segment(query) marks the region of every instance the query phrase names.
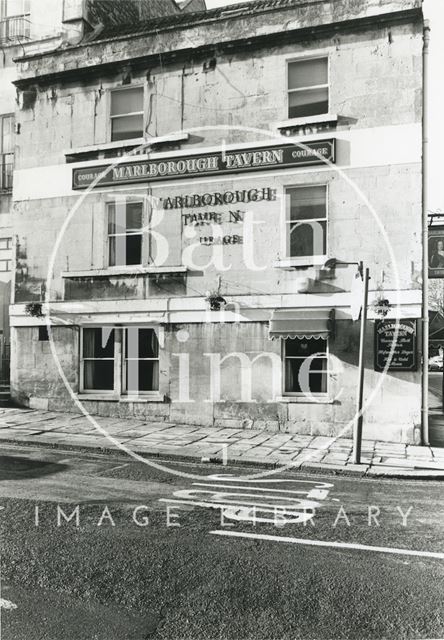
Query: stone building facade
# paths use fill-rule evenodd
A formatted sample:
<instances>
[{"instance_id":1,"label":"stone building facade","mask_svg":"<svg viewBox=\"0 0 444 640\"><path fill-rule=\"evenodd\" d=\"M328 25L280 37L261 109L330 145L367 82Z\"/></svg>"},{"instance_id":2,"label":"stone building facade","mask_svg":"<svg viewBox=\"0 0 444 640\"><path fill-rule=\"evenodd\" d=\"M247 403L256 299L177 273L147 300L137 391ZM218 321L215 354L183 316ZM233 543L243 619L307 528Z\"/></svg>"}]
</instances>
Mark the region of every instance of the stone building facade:
<instances>
[{"instance_id":1,"label":"stone building facade","mask_svg":"<svg viewBox=\"0 0 444 640\"><path fill-rule=\"evenodd\" d=\"M352 319L357 292L356 263L361 261L371 270L370 299L365 348L365 437L404 442L421 441L421 229L422 13L420 0L369 0L357 3L344 0L259 0L216 10L181 12L83 29L81 40L49 52L19 57L19 139L14 186L14 230L17 240L14 303L12 307L12 392L19 404L56 410L86 409L97 415L142 416L152 420L329 435L350 435L356 405L359 323ZM384 359L397 317L405 348L384 372ZM385 300L390 305L384 321L377 312Z\"/></svg>"}]
</instances>

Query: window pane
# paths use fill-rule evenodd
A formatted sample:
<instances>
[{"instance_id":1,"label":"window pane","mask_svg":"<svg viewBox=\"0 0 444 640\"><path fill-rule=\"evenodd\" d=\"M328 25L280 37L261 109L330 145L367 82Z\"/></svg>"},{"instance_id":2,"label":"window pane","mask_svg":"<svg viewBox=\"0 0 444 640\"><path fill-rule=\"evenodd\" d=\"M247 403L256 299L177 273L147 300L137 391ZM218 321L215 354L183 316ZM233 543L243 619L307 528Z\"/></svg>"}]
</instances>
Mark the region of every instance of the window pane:
<instances>
[{"instance_id":1,"label":"window pane","mask_svg":"<svg viewBox=\"0 0 444 640\"><path fill-rule=\"evenodd\" d=\"M141 264L142 248L142 235L131 235L126 237L126 265L137 265Z\"/></svg>"},{"instance_id":2,"label":"window pane","mask_svg":"<svg viewBox=\"0 0 444 640\"><path fill-rule=\"evenodd\" d=\"M143 202L123 202L121 203L108 205L108 234L124 233L128 230L137 230L142 229L143 223Z\"/></svg>"},{"instance_id":3,"label":"window pane","mask_svg":"<svg viewBox=\"0 0 444 640\"><path fill-rule=\"evenodd\" d=\"M308 187L291 189L287 191L287 203L290 209L290 220L303 220L326 217L326 195L327 191L325 186L318 186L314 187Z\"/></svg>"},{"instance_id":4,"label":"window pane","mask_svg":"<svg viewBox=\"0 0 444 640\"><path fill-rule=\"evenodd\" d=\"M98 328L83 329L83 358L114 358L114 329L107 327L102 327Z\"/></svg>"},{"instance_id":5,"label":"window pane","mask_svg":"<svg viewBox=\"0 0 444 640\"><path fill-rule=\"evenodd\" d=\"M302 359L287 359L285 362L285 392L290 393L298 393L302 391L299 384L299 371L303 361Z\"/></svg>"},{"instance_id":6,"label":"window pane","mask_svg":"<svg viewBox=\"0 0 444 640\"><path fill-rule=\"evenodd\" d=\"M12 153L14 150L14 134L13 130L14 126L14 116L7 116L0 119L2 120L1 125L2 139L0 145L0 149L1 153Z\"/></svg>"},{"instance_id":7,"label":"window pane","mask_svg":"<svg viewBox=\"0 0 444 640\"><path fill-rule=\"evenodd\" d=\"M126 213L126 226L128 230L137 230L142 228L143 220L143 202L133 202L127 204Z\"/></svg>"},{"instance_id":8,"label":"window pane","mask_svg":"<svg viewBox=\"0 0 444 640\"><path fill-rule=\"evenodd\" d=\"M127 361L126 374L126 388L129 393L141 391L157 391L159 388L159 361L134 360Z\"/></svg>"},{"instance_id":9,"label":"window pane","mask_svg":"<svg viewBox=\"0 0 444 640\"><path fill-rule=\"evenodd\" d=\"M311 393L327 393L327 377L326 373L310 373L309 376L309 387Z\"/></svg>"},{"instance_id":10,"label":"window pane","mask_svg":"<svg viewBox=\"0 0 444 640\"><path fill-rule=\"evenodd\" d=\"M293 118L324 114L328 113L328 87L322 89L318 89L289 93L289 118Z\"/></svg>"},{"instance_id":11,"label":"window pane","mask_svg":"<svg viewBox=\"0 0 444 640\"><path fill-rule=\"evenodd\" d=\"M289 236L289 257L321 256L326 254L326 221L315 221L311 222L302 222L295 225L289 225L290 229Z\"/></svg>"},{"instance_id":12,"label":"window pane","mask_svg":"<svg viewBox=\"0 0 444 640\"><path fill-rule=\"evenodd\" d=\"M309 339L287 339L285 343L285 350L286 356L294 356L307 357L314 354L321 353L326 353L327 345L327 341L323 339L318 339L313 338Z\"/></svg>"},{"instance_id":13,"label":"window pane","mask_svg":"<svg viewBox=\"0 0 444 640\"><path fill-rule=\"evenodd\" d=\"M288 65L288 88L291 89L305 88L325 84L328 82L328 58L323 58L321 59L309 60L293 62Z\"/></svg>"},{"instance_id":14,"label":"window pane","mask_svg":"<svg viewBox=\"0 0 444 640\"><path fill-rule=\"evenodd\" d=\"M125 332L125 352L127 358L157 358L159 354L159 349L157 337L154 329L146 328L130 327Z\"/></svg>"},{"instance_id":15,"label":"window pane","mask_svg":"<svg viewBox=\"0 0 444 640\"><path fill-rule=\"evenodd\" d=\"M327 363L326 359L321 360L317 358L314 362L307 363L305 368L300 371L305 359L287 359L285 363L285 392L290 393L327 393ZM321 370L321 373L316 372L312 373L312 371ZM320 362L324 366L319 366ZM311 366L308 368L308 363Z\"/></svg>"},{"instance_id":16,"label":"window pane","mask_svg":"<svg viewBox=\"0 0 444 640\"><path fill-rule=\"evenodd\" d=\"M113 236L109 237L109 265L111 266L140 265L142 261L142 235L138 234L139 235L127 235Z\"/></svg>"},{"instance_id":17,"label":"window pane","mask_svg":"<svg viewBox=\"0 0 444 640\"><path fill-rule=\"evenodd\" d=\"M143 114L138 115L128 116L116 118L112 120L112 141L127 140L129 139L143 137Z\"/></svg>"},{"instance_id":18,"label":"window pane","mask_svg":"<svg viewBox=\"0 0 444 640\"><path fill-rule=\"evenodd\" d=\"M112 391L114 388L114 360L93 360L93 361L84 361L84 390L99 390Z\"/></svg>"},{"instance_id":19,"label":"window pane","mask_svg":"<svg viewBox=\"0 0 444 640\"><path fill-rule=\"evenodd\" d=\"M114 91L111 94L111 115L123 115L143 111L143 87L138 87L129 89Z\"/></svg>"}]
</instances>

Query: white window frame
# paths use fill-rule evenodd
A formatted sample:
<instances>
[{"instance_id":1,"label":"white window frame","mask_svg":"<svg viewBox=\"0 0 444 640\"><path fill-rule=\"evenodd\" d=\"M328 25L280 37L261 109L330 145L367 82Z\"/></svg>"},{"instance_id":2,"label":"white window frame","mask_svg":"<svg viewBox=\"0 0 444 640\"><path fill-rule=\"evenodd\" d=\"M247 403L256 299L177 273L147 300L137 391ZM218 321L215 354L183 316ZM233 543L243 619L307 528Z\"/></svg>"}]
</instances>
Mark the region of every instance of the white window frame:
<instances>
[{"instance_id":1,"label":"white window frame","mask_svg":"<svg viewBox=\"0 0 444 640\"><path fill-rule=\"evenodd\" d=\"M119 329L114 326L110 326L109 328L114 330L114 354L113 358L86 358L83 356L84 336L84 331L91 329L103 329L107 325L89 325L81 327L80 334L80 361L79 384L81 393L92 396L101 395L112 397L117 395L118 391L116 393L116 385L118 382L118 377L116 378L118 347L118 333ZM101 360L114 360L114 390L92 389L86 389L84 383L84 362L94 360L92 361Z\"/></svg>"},{"instance_id":2,"label":"white window frame","mask_svg":"<svg viewBox=\"0 0 444 640\"><path fill-rule=\"evenodd\" d=\"M319 182L317 183L289 184L283 186L282 235L282 242L281 244L282 254L286 257L280 261L280 266L303 266L324 265L329 253L329 183L325 182ZM312 187L325 187L326 197L325 218L307 219L307 221L317 222L326 222L325 254L315 254L304 256L290 256L290 226L292 223L291 219L290 200L287 194L290 190L297 189L309 188Z\"/></svg>"},{"instance_id":3,"label":"white window frame","mask_svg":"<svg viewBox=\"0 0 444 640\"><path fill-rule=\"evenodd\" d=\"M329 114L330 108L330 56L327 54L320 55L292 57L286 60L286 118L290 120L297 120L301 118L309 120L311 117L316 118ZM295 89L290 89L289 84L289 65L300 62L307 62L322 59L327 60L327 83L319 85L315 85L307 87L303 87ZM322 89L327 87L327 109L325 113L321 114L315 114L303 116L298 116L290 117L290 102L289 97L291 93L307 91L318 89Z\"/></svg>"},{"instance_id":4,"label":"white window frame","mask_svg":"<svg viewBox=\"0 0 444 640\"><path fill-rule=\"evenodd\" d=\"M109 133L108 138L111 143L122 143L122 146L125 146L125 142L132 140L138 140L144 137L145 133L146 119L145 107L146 101L146 91L145 84L131 84L109 89L108 98L108 121ZM112 115L112 95L117 92L135 90L140 88L142 91L142 111L130 112L124 114ZM112 138L112 120L120 118L134 115L142 115L142 130L141 135L135 138L132 138L113 141Z\"/></svg>"},{"instance_id":5,"label":"white window frame","mask_svg":"<svg viewBox=\"0 0 444 640\"><path fill-rule=\"evenodd\" d=\"M122 267L135 268L146 265L147 263L146 231L147 227L147 199L142 197L128 197L124 196L126 204L120 203L121 206L125 206L128 204L133 204L142 203L142 225L140 229L124 233L119 233L109 234L109 212L111 206L119 207L119 200L115 198L106 200L105 205L106 244L106 259L105 264L107 268L111 270L116 269L122 269ZM110 258L110 250L111 246L110 239L112 237L125 236L125 237L131 235L141 235L141 252L140 263L120 265L120 264L111 265Z\"/></svg>"},{"instance_id":6,"label":"white window frame","mask_svg":"<svg viewBox=\"0 0 444 640\"><path fill-rule=\"evenodd\" d=\"M12 250L12 237L3 237L5 238L0 238L0 251L3 251ZM6 242L6 246L2 246L2 244L4 241Z\"/></svg>"},{"instance_id":7,"label":"white window frame","mask_svg":"<svg viewBox=\"0 0 444 640\"><path fill-rule=\"evenodd\" d=\"M282 339L281 351L282 367L282 397L289 398L306 398L309 402L310 397L324 399L329 397L330 385L330 371L329 367L330 357L330 342L329 337L325 338L326 346L325 355L323 358L327 363L325 374L326 378L326 392L310 392L310 396L309 396L303 392L290 392L286 391L286 362L287 358L286 353L286 338ZM301 359L303 357L295 356L291 359ZM295 340L299 340L299 338L295 338Z\"/></svg>"},{"instance_id":8,"label":"white window frame","mask_svg":"<svg viewBox=\"0 0 444 640\"><path fill-rule=\"evenodd\" d=\"M121 383L122 395L138 397L139 396L147 397L154 396L158 396L160 391L160 342L159 337L154 327L134 325L136 326L126 326L122 328L122 364L121 369L122 381ZM135 395L133 391L129 391L126 387L127 361L130 359L126 357L126 339L125 334L127 330L132 328L143 329L149 329L154 333L158 342L158 358L130 358L131 360L144 361L151 361L159 363L159 383L157 389L142 391L139 390Z\"/></svg>"},{"instance_id":9,"label":"white window frame","mask_svg":"<svg viewBox=\"0 0 444 640\"><path fill-rule=\"evenodd\" d=\"M12 271L12 259L0 259L0 273L8 273ZM1 268L4 262L5 264L6 262L6 267L5 269Z\"/></svg>"},{"instance_id":10,"label":"white window frame","mask_svg":"<svg viewBox=\"0 0 444 640\"><path fill-rule=\"evenodd\" d=\"M113 390L90 389L85 389L84 380L84 365L85 361L96 360L102 360L95 358L84 358L83 353L84 331L90 329L101 329L107 326L102 324L92 324L80 326L79 355L79 387L80 393L86 397L103 397L104 399L120 401L163 401L163 396L160 392L161 382L161 354L164 347L164 329L156 325L141 325L143 324L118 326L114 325L109 325L109 329L114 329L114 357L105 360L114 360L114 386ZM128 393L124 388L124 383L126 375L126 361L124 351L124 331L129 328L136 328L140 328L153 330L158 340L159 351L159 355L157 359L159 362L159 389L151 391L139 391L136 395L134 392Z\"/></svg>"}]
</instances>

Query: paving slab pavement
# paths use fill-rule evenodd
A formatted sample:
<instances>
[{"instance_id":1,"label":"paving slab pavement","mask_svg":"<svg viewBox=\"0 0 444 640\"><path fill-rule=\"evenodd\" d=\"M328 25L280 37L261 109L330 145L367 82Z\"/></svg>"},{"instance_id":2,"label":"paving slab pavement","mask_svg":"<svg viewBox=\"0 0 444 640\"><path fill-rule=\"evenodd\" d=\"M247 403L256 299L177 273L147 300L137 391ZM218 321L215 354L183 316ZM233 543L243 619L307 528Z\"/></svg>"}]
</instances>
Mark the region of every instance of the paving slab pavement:
<instances>
[{"instance_id":1,"label":"paving slab pavement","mask_svg":"<svg viewBox=\"0 0 444 640\"><path fill-rule=\"evenodd\" d=\"M0 442L17 442L21 444L38 445L75 450L116 451L119 447L118 443L132 452L145 457L166 457L199 462L209 460L213 462L246 464L318 471L322 470L330 473L374 477L392 477L444 479L444 448L365 440L362 444L361 465L353 464L352 439L252 430L243 430L218 427L211 428L162 422L151 422L147 420L134 418L126 419L96 417L97 422L116 442L101 434L86 417L75 414L13 408L0 408Z\"/></svg>"}]
</instances>

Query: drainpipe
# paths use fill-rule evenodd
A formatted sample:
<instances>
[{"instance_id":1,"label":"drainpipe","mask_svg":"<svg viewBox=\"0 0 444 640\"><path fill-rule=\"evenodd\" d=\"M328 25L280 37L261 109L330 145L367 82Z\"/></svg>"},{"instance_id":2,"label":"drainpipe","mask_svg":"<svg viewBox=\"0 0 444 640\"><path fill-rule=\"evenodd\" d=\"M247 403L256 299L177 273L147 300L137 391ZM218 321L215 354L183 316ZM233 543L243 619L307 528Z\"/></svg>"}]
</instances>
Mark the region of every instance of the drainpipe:
<instances>
[{"instance_id":1,"label":"drainpipe","mask_svg":"<svg viewBox=\"0 0 444 640\"><path fill-rule=\"evenodd\" d=\"M428 297L429 292L428 281L428 266L429 262L428 241L428 213L429 207L428 202L429 198L428 189L428 106L429 64L430 25L428 19L424 22L423 39L423 84L422 107L423 111L422 120L422 211L423 242L422 287L422 355L423 370L422 374L422 445L429 445L428 394L429 377L428 372L429 348L429 336Z\"/></svg>"}]
</instances>

